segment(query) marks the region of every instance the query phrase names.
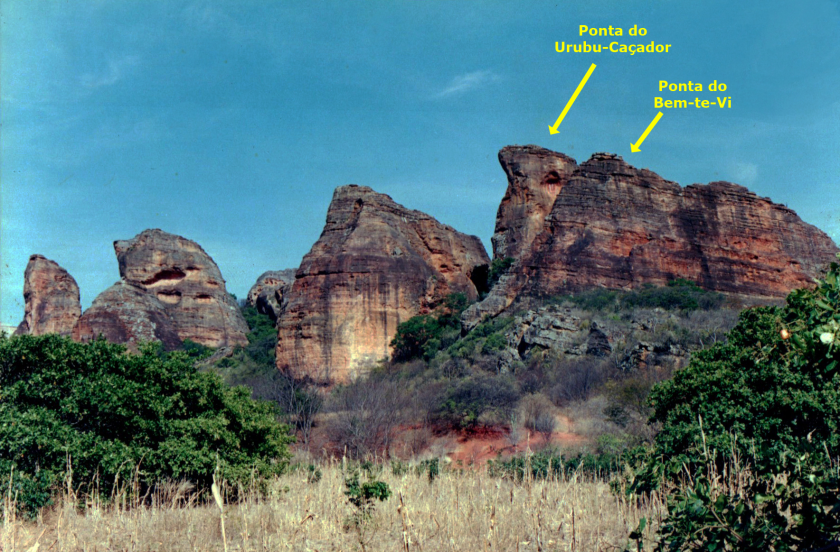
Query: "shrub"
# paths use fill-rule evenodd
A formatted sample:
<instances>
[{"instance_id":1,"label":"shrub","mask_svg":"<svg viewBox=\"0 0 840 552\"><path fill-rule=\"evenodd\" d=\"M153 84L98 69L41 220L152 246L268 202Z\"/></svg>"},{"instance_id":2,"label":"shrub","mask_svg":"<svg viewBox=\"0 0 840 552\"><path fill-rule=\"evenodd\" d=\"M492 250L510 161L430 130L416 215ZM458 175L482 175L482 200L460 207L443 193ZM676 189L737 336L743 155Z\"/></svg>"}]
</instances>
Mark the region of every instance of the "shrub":
<instances>
[{"instance_id":1,"label":"shrub","mask_svg":"<svg viewBox=\"0 0 840 552\"><path fill-rule=\"evenodd\" d=\"M470 303L467 297L464 293L455 293L447 296L436 314L417 315L398 325L396 333L390 344L393 351L392 358L393 362L405 362L413 359L422 358L427 361L431 360L439 350L445 349L457 341L461 331L460 316Z\"/></svg>"},{"instance_id":2,"label":"shrub","mask_svg":"<svg viewBox=\"0 0 840 552\"><path fill-rule=\"evenodd\" d=\"M482 322L467 335L451 344L446 351L451 357L467 360L476 363L481 355L490 355L506 348L507 344L505 333L514 321L514 317L498 317Z\"/></svg>"},{"instance_id":3,"label":"shrub","mask_svg":"<svg viewBox=\"0 0 840 552\"><path fill-rule=\"evenodd\" d=\"M397 332L391 343L393 350L393 361L407 361L425 356L426 345L431 341L438 340L443 332L443 328L435 317L430 315L419 315L411 318L397 327Z\"/></svg>"},{"instance_id":4,"label":"shrub","mask_svg":"<svg viewBox=\"0 0 840 552\"><path fill-rule=\"evenodd\" d=\"M533 431L544 434L547 441L556 426L556 420L553 414L554 406L546 396L541 394L534 394L523 398L521 402L521 406L525 427Z\"/></svg>"},{"instance_id":5,"label":"shrub","mask_svg":"<svg viewBox=\"0 0 840 552\"><path fill-rule=\"evenodd\" d=\"M501 259L494 259L491 264L487 279L487 290L492 289L495 284L496 284L503 274L505 274L514 263L515 259L510 257L506 257Z\"/></svg>"},{"instance_id":6,"label":"shrub","mask_svg":"<svg viewBox=\"0 0 840 552\"><path fill-rule=\"evenodd\" d=\"M785 308L762 307L745 310L726 341L694 355L688 367L676 373L674 379L655 386L650 395L654 421L663 425L656 438L654 454L633 483L637 491L649 490L663 478L674 480L682 473L692 474L693 481L678 488L669 501L669 515L662 527L660 550L675 550L702 546L706 549L775 550L800 550L821 548L840 536L840 495L838 469L840 440L840 269L834 264L816 290L798 290L789 294ZM723 474L732 474L732 466L737 466L738 485L733 487Z\"/></svg>"},{"instance_id":7,"label":"shrub","mask_svg":"<svg viewBox=\"0 0 840 552\"><path fill-rule=\"evenodd\" d=\"M300 440L300 444L308 449L316 416L321 411L323 404L323 397L314 384L306 379L297 378L290 374L273 369L267 374L259 374L243 382L251 388L255 398L269 401L275 404L285 416L285 421L294 428Z\"/></svg>"},{"instance_id":8,"label":"shrub","mask_svg":"<svg viewBox=\"0 0 840 552\"><path fill-rule=\"evenodd\" d=\"M390 497L391 491L387 483L379 480L374 476L371 470L365 470L367 475L368 481L364 482L360 482L360 475L358 470L354 470L345 481L345 485L346 489L344 493L348 498L348 501L357 509L350 521L355 525L360 525L369 520L375 509L376 501L385 501Z\"/></svg>"},{"instance_id":9,"label":"shrub","mask_svg":"<svg viewBox=\"0 0 840 552\"><path fill-rule=\"evenodd\" d=\"M214 374L199 373L185 352L163 354L158 343L143 345L140 354L128 354L124 347L99 340L83 345L55 335L0 338L0 492L16 494L21 505L30 513L49 503L51 491L64 479L70 460L74 485L92 485L95 479L104 494L111 493L113 484L139 477L140 491L166 479L188 479L207 489L218 461L224 479L241 483L283 472L288 454L286 446L291 441L286 427L276 422L274 409L267 403L253 401L247 388L229 388Z\"/></svg>"},{"instance_id":10,"label":"shrub","mask_svg":"<svg viewBox=\"0 0 840 552\"><path fill-rule=\"evenodd\" d=\"M562 302L569 302L583 309L590 310L613 312L619 312L637 307L646 308L661 308L667 310L677 310L688 312L700 309L705 310L717 309L723 304L725 299L722 294L702 289L695 283L685 279L679 279L669 282L667 286L646 285L636 290L626 291L605 289L601 288L589 290L576 294L557 298Z\"/></svg>"},{"instance_id":11,"label":"shrub","mask_svg":"<svg viewBox=\"0 0 840 552\"><path fill-rule=\"evenodd\" d=\"M247 337L248 345L235 347L230 355L210 363L201 363L202 368L218 373L228 385L247 385L255 390L255 397L260 398L261 389L272 385L271 378L276 371L275 362L275 350L277 338L277 333L274 323L268 315L259 313L253 306L242 306L241 311L250 329Z\"/></svg>"},{"instance_id":12,"label":"shrub","mask_svg":"<svg viewBox=\"0 0 840 552\"><path fill-rule=\"evenodd\" d=\"M202 344L193 341L189 339L185 339L181 345L181 349L191 358L197 360L202 360L207 358L212 355L213 349Z\"/></svg>"},{"instance_id":13,"label":"shrub","mask_svg":"<svg viewBox=\"0 0 840 552\"><path fill-rule=\"evenodd\" d=\"M250 331L247 337L249 343L245 348L245 353L257 363L261 365L274 367L275 359L275 350L277 339L277 332L275 324L268 315L259 313L253 306L247 306L242 309L243 315L249 325Z\"/></svg>"},{"instance_id":14,"label":"shrub","mask_svg":"<svg viewBox=\"0 0 840 552\"><path fill-rule=\"evenodd\" d=\"M556 405L563 406L575 401L586 400L601 386L607 381L614 370L608 360L587 356L579 358L568 359L547 357L546 361L550 364L542 369L546 379L551 383L546 393Z\"/></svg>"},{"instance_id":15,"label":"shrub","mask_svg":"<svg viewBox=\"0 0 840 552\"><path fill-rule=\"evenodd\" d=\"M400 423L406 420L410 406L409 399L404 387L399 382L380 377L369 377L336 389L330 399L330 405L334 412L329 418L327 430L333 443L347 450L352 457L361 458L371 454L389 454L390 447Z\"/></svg>"},{"instance_id":16,"label":"shrub","mask_svg":"<svg viewBox=\"0 0 840 552\"><path fill-rule=\"evenodd\" d=\"M436 420L447 425L464 429L472 429L485 424L494 425L503 423L510 418L517 406L519 398L519 394L511 380L505 377L493 377L481 375L466 379L460 381L446 393L442 402L434 414Z\"/></svg>"}]
</instances>

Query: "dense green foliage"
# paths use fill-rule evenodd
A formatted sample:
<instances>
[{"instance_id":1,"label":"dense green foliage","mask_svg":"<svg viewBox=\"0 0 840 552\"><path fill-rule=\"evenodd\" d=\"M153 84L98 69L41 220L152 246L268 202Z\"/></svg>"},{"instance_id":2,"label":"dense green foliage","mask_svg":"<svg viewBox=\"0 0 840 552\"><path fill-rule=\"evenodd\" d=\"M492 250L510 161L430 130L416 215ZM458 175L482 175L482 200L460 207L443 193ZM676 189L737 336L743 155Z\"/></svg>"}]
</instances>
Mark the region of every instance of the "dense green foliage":
<instances>
[{"instance_id":1,"label":"dense green foliage","mask_svg":"<svg viewBox=\"0 0 840 552\"><path fill-rule=\"evenodd\" d=\"M275 348L277 340L277 331L274 321L267 315L261 314L252 306L246 306L242 308L242 313L249 326L250 331L247 336L249 343L245 348L245 352L254 362L265 365L270 365L273 369L275 360Z\"/></svg>"},{"instance_id":2,"label":"dense green foliage","mask_svg":"<svg viewBox=\"0 0 840 552\"><path fill-rule=\"evenodd\" d=\"M507 344L504 336L505 332L514 323L514 318L501 316L489 319L479 324L469 333L447 348L447 353L456 358L471 359L482 353L487 353L504 348Z\"/></svg>"},{"instance_id":3,"label":"dense green foliage","mask_svg":"<svg viewBox=\"0 0 840 552\"><path fill-rule=\"evenodd\" d=\"M244 384L253 384L255 379L264 379L275 371L275 350L277 339L277 331L274 323L269 316L258 312L253 306L244 306L241 310L250 330L247 336L248 345L241 347L236 347L232 355L222 359L213 366L214 370L221 375L226 382L233 385Z\"/></svg>"},{"instance_id":4,"label":"dense green foliage","mask_svg":"<svg viewBox=\"0 0 840 552\"><path fill-rule=\"evenodd\" d=\"M405 322L398 325L396 334L391 343L393 350L393 360L399 362L408 361L417 358L423 358L429 361L441 349L456 341L460 335L461 326L459 317L469 304L466 295L462 293L448 295L436 314L429 314L414 316Z\"/></svg>"},{"instance_id":5,"label":"dense green foliage","mask_svg":"<svg viewBox=\"0 0 840 552\"><path fill-rule=\"evenodd\" d=\"M720 293L704 290L695 283L685 279L678 279L670 282L665 287L649 285L631 291L626 291L598 288L567 296L561 296L558 300L571 303L581 308L589 310L617 312L638 307L643 308L661 308L666 310L693 311L718 309L724 302L724 296Z\"/></svg>"},{"instance_id":6,"label":"dense green foliage","mask_svg":"<svg viewBox=\"0 0 840 552\"><path fill-rule=\"evenodd\" d=\"M183 352L164 354L158 345L143 345L139 354L129 354L124 347L100 340L84 345L55 335L0 338L0 492L10 492L30 512L48 503L52 492L61 485L71 468L73 488L97 486L107 497L121 482L132 481L140 491L166 479L189 479L201 488L209 486L216 466L228 481L244 483L282 472L287 463L288 429L277 422L273 406L252 400L246 388L229 388L214 374L198 372L189 356Z\"/></svg>"},{"instance_id":7,"label":"dense green foliage","mask_svg":"<svg viewBox=\"0 0 840 552\"><path fill-rule=\"evenodd\" d=\"M688 474L692 478L673 493L669 506L670 514L662 529L661 550L803 550L820 547L840 537L840 497L838 465L840 458L840 286L838 266L834 264L816 290L797 290L789 295L785 308L765 307L744 310L737 326L729 333L727 341L695 354L689 366L670 380L654 387L650 397L654 421L661 424L652 458L635 480L636 490L645 491L663 480L676 481ZM729 479L735 471L742 476L735 486Z\"/></svg>"}]
</instances>

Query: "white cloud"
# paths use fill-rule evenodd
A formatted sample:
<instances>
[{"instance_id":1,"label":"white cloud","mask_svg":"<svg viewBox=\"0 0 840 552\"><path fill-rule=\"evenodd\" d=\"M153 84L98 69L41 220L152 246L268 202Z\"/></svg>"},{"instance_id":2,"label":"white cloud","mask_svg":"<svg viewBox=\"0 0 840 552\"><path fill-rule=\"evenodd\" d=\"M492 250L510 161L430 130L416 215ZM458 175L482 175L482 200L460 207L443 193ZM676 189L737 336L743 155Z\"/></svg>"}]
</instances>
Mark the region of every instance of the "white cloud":
<instances>
[{"instance_id":1,"label":"white cloud","mask_svg":"<svg viewBox=\"0 0 840 552\"><path fill-rule=\"evenodd\" d=\"M456 95L460 95L488 84L500 80L500 77L491 71L484 70L467 73L453 78L445 88L434 95L433 98L442 98Z\"/></svg>"},{"instance_id":2,"label":"white cloud","mask_svg":"<svg viewBox=\"0 0 840 552\"><path fill-rule=\"evenodd\" d=\"M123 79L128 70L135 66L139 63L139 56L125 56L117 60L109 60L107 68L97 73L87 73L81 77L81 81L84 86L88 88L98 88L104 86L110 86Z\"/></svg>"}]
</instances>

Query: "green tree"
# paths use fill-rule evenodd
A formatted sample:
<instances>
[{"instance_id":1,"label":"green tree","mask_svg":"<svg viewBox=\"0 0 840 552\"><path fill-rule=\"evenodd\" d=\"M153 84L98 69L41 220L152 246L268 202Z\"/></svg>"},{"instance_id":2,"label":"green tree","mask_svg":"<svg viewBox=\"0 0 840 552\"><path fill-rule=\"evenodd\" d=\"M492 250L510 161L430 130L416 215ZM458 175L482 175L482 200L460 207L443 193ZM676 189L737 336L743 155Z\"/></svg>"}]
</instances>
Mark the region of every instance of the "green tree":
<instances>
[{"instance_id":1,"label":"green tree","mask_svg":"<svg viewBox=\"0 0 840 552\"><path fill-rule=\"evenodd\" d=\"M83 345L55 335L0 338L0 491L7 492L11 480L12 492L30 513L49 502L51 493L64 478L70 462L74 485L91 485L95 479L104 494L110 494L115 483L139 477L140 490L166 479L189 479L202 488L209 487L214 469L219 464L223 478L243 483L281 473L287 464L288 429L277 421L273 406L250 399L250 389L228 387L214 374L198 372L186 352L162 353L159 344L142 345L140 354L129 354L124 347L99 340Z\"/></svg>"},{"instance_id":2,"label":"green tree","mask_svg":"<svg viewBox=\"0 0 840 552\"><path fill-rule=\"evenodd\" d=\"M678 487L669 500L669 515L661 530L660 550L802 550L822 548L840 537L840 467L840 269L833 263L824 280L814 289L792 291L785 307L764 307L745 310L726 341L695 354L687 368L676 373L674 379L655 386L651 393L652 421L662 424L652 456L634 482L636 490L648 490L664 479L673 482L687 475L691 481ZM734 471L744 476L738 485L730 485L724 474Z\"/></svg>"},{"instance_id":3,"label":"green tree","mask_svg":"<svg viewBox=\"0 0 840 552\"><path fill-rule=\"evenodd\" d=\"M443 328L435 317L430 315L419 315L411 318L397 327L397 332L391 343L393 350L393 361L406 361L423 356L427 344L431 341L439 338L443 332Z\"/></svg>"}]
</instances>

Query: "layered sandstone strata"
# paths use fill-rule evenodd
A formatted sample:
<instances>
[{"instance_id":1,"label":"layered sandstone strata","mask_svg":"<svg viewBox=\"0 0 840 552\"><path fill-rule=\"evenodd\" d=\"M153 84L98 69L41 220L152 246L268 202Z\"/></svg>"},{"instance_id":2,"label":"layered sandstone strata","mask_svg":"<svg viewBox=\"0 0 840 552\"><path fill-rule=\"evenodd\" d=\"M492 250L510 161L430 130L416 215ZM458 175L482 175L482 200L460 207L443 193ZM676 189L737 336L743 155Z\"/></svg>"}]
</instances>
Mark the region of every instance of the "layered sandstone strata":
<instances>
[{"instance_id":1,"label":"layered sandstone strata","mask_svg":"<svg viewBox=\"0 0 840 552\"><path fill-rule=\"evenodd\" d=\"M98 296L81 317L73 331L74 339L85 341L102 335L110 341L134 346L138 341L160 340L167 349L177 348L186 339L211 347L247 344L248 327L234 300L226 291L225 282L216 264L196 242L155 229L145 231L130 240L114 241L121 279L113 286Z\"/></svg>"},{"instance_id":2,"label":"layered sandstone strata","mask_svg":"<svg viewBox=\"0 0 840 552\"><path fill-rule=\"evenodd\" d=\"M37 254L31 256L25 270L24 279L24 290L25 312L23 320L15 331L15 335L41 335L51 333L67 336L71 334L73 327L81 315L80 292L75 279L63 268L53 261Z\"/></svg>"},{"instance_id":3,"label":"layered sandstone strata","mask_svg":"<svg viewBox=\"0 0 840 552\"><path fill-rule=\"evenodd\" d=\"M423 213L406 208L367 187L351 185L337 188L329 208L325 227L320 237L301 263L278 322L277 367L300 377L308 377L324 383L346 382L390 354L390 344L399 323L435 307L450 293L461 292L473 299L477 298L477 288L471 278L484 279L489 259L479 238L462 234Z\"/></svg>"},{"instance_id":4,"label":"layered sandstone strata","mask_svg":"<svg viewBox=\"0 0 840 552\"><path fill-rule=\"evenodd\" d=\"M558 194L540 232L486 299L466 312L463 320L469 327L485 316L497 314L519 299L569 293L597 287L628 289L648 284L661 285L678 278L690 279L706 289L757 297L783 297L793 289L808 286L839 250L826 234L801 220L793 210L761 197L736 184L716 181L707 185L694 184L684 188L648 170L634 168L614 154L597 154L576 168Z\"/></svg>"}]
</instances>

